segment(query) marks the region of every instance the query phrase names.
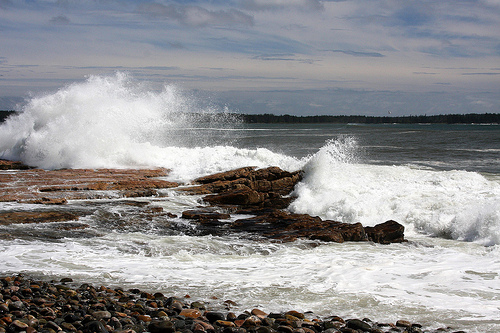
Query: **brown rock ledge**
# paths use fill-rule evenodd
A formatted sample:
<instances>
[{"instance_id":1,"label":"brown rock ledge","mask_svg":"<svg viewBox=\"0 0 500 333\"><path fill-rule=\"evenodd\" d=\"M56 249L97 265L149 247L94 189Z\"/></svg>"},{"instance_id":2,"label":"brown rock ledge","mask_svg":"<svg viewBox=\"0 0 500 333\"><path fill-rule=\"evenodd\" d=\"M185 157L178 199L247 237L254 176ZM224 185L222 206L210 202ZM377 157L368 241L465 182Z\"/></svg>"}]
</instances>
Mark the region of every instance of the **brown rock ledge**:
<instances>
[{"instance_id":1,"label":"brown rock ledge","mask_svg":"<svg viewBox=\"0 0 500 333\"><path fill-rule=\"evenodd\" d=\"M294 214L284 211L294 198L290 194L302 177L302 171L288 172L276 167L258 169L254 167L246 167L195 179L195 185L176 189L188 193L205 195L204 200L213 207L183 212L182 217L198 224L197 232L203 234L221 235L229 232L248 233L281 242L293 241L299 238L332 242L359 241L370 241L385 244L404 241L404 226L394 221L388 221L373 227L363 227L360 223L350 224L327 220L305 214ZM168 174L167 169L65 169L48 171L24 166L20 162L0 161L0 201L16 201L21 203L65 206L70 199L96 199L126 197L151 197L157 195L157 189L178 187L179 184L160 179ZM86 212L66 211L61 208L51 210L45 209L0 212L0 224L75 221ZM165 219L172 218L172 214L155 211L153 206L150 216L163 215ZM241 218L228 223L231 214L243 214L250 217ZM174 228L176 224L167 224ZM223 214L219 210L227 210Z\"/></svg>"},{"instance_id":2,"label":"brown rock ledge","mask_svg":"<svg viewBox=\"0 0 500 333\"><path fill-rule=\"evenodd\" d=\"M255 234L271 239L285 242L295 240L299 238L332 242L359 241L372 241L377 243L386 244L404 241L404 227L397 222L391 220L372 227L363 227L360 223L350 224L327 220L305 214L294 214L284 211L293 199L290 195L296 185L302 178L302 171L290 172L284 171L276 167L257 169L253 167L245 167L196 179L195 183L200 185L183 190L199 194L208 194L203 200L213 206L226 208L237 214L253 215L249 218L239 219L229 224L218 221L228 217L217 217L212 210L201 210L184 212L183 217L192 219L198 222L207 234L217 234L224 228L232 232L243 232Z\"/></svg>"},{"instance_id":3,"label":"brown rock ledge","mask_svg":"<svg viewBox=\"0 0 500 333\"><path fill-rule=\"evenodd\" d=\"M118 196L127 197L151 196L156 195L156 189L175 187L179 184L156 178L168 175L168 170L162 168L154 169L71 169L47 170L32 168L23 165L19 162L0 160L0 182L0 202L17 201L23 203L64 204L67 200L80 199L110 198L114 196L103 191L118 191Z\"/></svg>"}]
</instances>

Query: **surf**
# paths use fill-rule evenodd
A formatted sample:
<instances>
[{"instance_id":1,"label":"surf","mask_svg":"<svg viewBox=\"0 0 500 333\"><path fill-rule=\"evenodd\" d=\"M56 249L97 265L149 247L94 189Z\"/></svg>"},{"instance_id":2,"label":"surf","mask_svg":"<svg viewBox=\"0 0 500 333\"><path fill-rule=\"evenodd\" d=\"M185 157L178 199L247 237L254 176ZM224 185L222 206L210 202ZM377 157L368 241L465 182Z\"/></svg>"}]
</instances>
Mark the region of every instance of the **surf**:
<instances>
[{"instance_id":1,"label":"surf","mask_svg":"<svg viewBox=\"0 0 500 333\"><path fill-rule=\"evenodd\" d=\"M83 82L77 82L50 93L32 98L23 108L19 115L10 118L0 126L0 158L21 161L28 165L48 169L73 168L130 168L163 167L172 169L171 177L175 180L186 181L207 174L250 165L259 167L296 164L296 159L275 153L265 149L238 149L230 145L234 138L231 129L237 128L241 122L225 108L219 108L186 92L174 85L165 84L160 91L152 90L147 84L136 81L125 73L117 73L113 76L90 76Z\"/></svg>"},{"instance_id":2,"label":"surf","mask_svg":"<svg viewBox=\"0 0 500 333\"><path fill-rule=\"evenodd\" d=\"M154 91L148 83L138 82L124 72L110 76L89 76L86 80L68 85L55 92L37 96L29 100L18 115L10 118L0 126L0 159L20 160L26 164L46 169L75 168L133 168L164 167L170 169L169 180L188 182L201 176L246 166L266 167L276 166L289 171L304 170L304 178L297 186L293 194L296 198L289 207L292 212L303 213L343 222L373 225L392 219L404 224L408 235L425 235L450 239L478 242L485 245L500 244L500 183L475 172L459 170L439 170L409 165L376 165L367 163L364 155L369 146L362 146L354 135L338 135L327 140L316 152L304 157L296 157L261 147L238 147L238 134L246 131L240 120L227 108L215 106L174 85L166 84ZM265 141L274 140L271 134Z\"/></svg>"},{"instance_id":3,"label":"surf","mask_svg":"<svg viewBox=\"0 0 500 333\"><path fill-rule=\"evenodd\" d=\"M291 211L349 223L359 222L370 226L392 219L404 224L408 235L422 234L449 239L478 242L485 245L495 245L500 243L500 184L486 178L479 173L460 170L442 171L409 166L373 165L362 162L362 149L353 137L327 141L325 145L304 164L304 180L297 185L293 194L298 198L288 207Z\"/></svg>"}]
</instances>

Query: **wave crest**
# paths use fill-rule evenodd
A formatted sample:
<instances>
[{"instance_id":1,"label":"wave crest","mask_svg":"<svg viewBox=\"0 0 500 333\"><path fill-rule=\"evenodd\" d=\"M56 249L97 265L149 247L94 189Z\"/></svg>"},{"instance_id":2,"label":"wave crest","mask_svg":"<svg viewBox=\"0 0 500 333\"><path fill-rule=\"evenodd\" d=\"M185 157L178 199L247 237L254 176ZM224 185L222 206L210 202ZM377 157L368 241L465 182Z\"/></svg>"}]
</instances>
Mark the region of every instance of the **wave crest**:
<instances>
[{"instance_id":1,"label":"wave crest","mask_svg":"<svg viewBox=\"0 0 500 333\"><path fill-rule=\"evenodd\" d=\"M161 91L151 91L146 85L135 82L126 73L118 73L113 76L89 76L86 81L69 85L52 94L34 98L28 102L19 115L11 118L0 127L0 156L7 159L20 160L27 164L48 169L64 168L135 167L150 165L159 147L183 146L193 146L202 142L214 142L215 136L204 136L194 132L201 127L222 127L227 123L236 123L237 120L210 106L200 107L196 99L183 93L177 86L165 85Z\"/></svg>"}]
</instances>

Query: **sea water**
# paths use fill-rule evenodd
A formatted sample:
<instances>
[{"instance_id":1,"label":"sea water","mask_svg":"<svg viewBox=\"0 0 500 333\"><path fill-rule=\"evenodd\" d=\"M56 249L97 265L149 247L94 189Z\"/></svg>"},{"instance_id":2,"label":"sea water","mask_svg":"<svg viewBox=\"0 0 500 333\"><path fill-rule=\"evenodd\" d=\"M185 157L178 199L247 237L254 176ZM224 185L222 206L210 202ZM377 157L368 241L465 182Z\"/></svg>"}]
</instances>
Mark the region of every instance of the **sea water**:
<instances>
[{"instance_id":1,"label":"sea water","mask_svg":"<svg viewBox=\"0 0 500 333\"><path fill-rule=\"evenodd\" d=\"M156 91L120 72L114 76L90 76L87 80L27 101L21 113L0 126L0 157L48 169L67 168L121 168L164 167L172 169L168 179L187 183L196 177L244 166L277 166L290 171L304 169L304 179L296 186L290 210L345 222L372 225L393 219L404 225L408 243L385 245L366 243L321 243L302 240L283 244L237 237L190 236L184 231L195 226L179 218L138 219L135 206L114 204L114 200L72 201L67 205L90 211L80 222L90 225L84 230L63 231L56 223L2 226L1 232L15 234L17 238L0 240L0 274L23 272L33 276L49 278L67 276L76 280L111 286L134 287L210 301L209 307L218 308L227 298L237 303L233 311L244 311L257 307L268 312L290 310L311 311L313 316L367 317L380 322L404 319L435 327L452 326L472 332L500 332L500 125L413 125L307 124L243 124L232 114L235 110L218 108L172 85ZM184 210L203 204L202 196L184 196L172 190L164 190L161 197L140 199L179 215ZM36 205L0 203L1 210L35 209Z\"/></svg>"}]
</instances>

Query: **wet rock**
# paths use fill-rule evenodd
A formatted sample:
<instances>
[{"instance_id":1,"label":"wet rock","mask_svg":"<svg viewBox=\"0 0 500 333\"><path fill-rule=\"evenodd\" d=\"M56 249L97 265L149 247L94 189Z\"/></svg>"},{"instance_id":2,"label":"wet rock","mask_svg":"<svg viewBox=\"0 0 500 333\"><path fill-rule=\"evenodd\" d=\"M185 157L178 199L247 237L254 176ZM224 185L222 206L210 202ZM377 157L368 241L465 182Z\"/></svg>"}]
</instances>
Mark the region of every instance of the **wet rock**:
<instances>
[{"instance_id":1,"label":"wet rock","mask_svg":"<svg viewBox=\"0 0 500 333\"><path fill-rule=\"evenodd\" d=\"M357 319L349 319L351 320L347 320L347 327L352 329L359 330L366 332L371 330L371 325L368 323L364 321Z\"/></svg>"},{"instance_id":2,"label":"wet rock","mask_svg":"<svg viewBox=\"0 0 500 333\"><path fill-rule=\"evenodd\" d=\"M160 168L156 169L77 169L45 170L20 167L16 168L16 162L0 161L0 170L9 168L20 170L15 172L0 172L0 201L15 201L38 204L64 204L70 199L92 199L97 197L110 198L115 196L102 191L117 191L124 197L150 196L157 194L156 189L177 187L178 183L171 182L157 178L167 176L168 170Z\"/></svg>"},{"instance_id":3,"label":"wet rock","mask_svg":"<svg viewBox=\"0 0 500 333\"><path fill-rule=\"evenodd\" d=\"M5 211L0 213L0 225L7 225L15 223L25 224L28 223L37 223L56 222L76 220L79 218L78 215L69 212L59 211L23 211L15 212Z\"/></svg>"},{"instance_id":4,"label":"wet rock","mask_svg":"<svg viewBox=\"0 0 500 333\"><path fill-rule=\"evenodd\" d=\"M92 333L109 333L105 326L102 322L98 321L94 320L96 321L91 321L86 324L85 327L86 331Z\"/></svg>"},{"instance_id":5,"label":"wet rock","mask_svg":"<svg viewBox=\"0 0 500 333\"><path fill-rule=\"evenodd\" d=\"M214 322L214 325L222 327L234 327L236 326L234 322L225 320L218 320Z\"/></svg>"},{"instance_id":6,"label":"wet rock","mask_svg":"<svg viewBox=\"0 0 500 333\"><path fill-rule=\"evenodd\" d=\"M256 316L261 319L262 319L266 318L268 314L263 311L259 309L253 309L251 312L252 315Z\"/></svg>"},{"instance_id":7,"label":"wet rock","mask_svg":"<svg viewBox=\"0 0 500 333\"><path fill-rule=\"evenodd\" d=\"M220 312L208 311L205 313L205 317L210 321L208 322L213 323L217 321L225 321L226 319L225 315L222 313Z\"/></svg>"},{"instance_id":8,"label":"wet rock","mask_svg":"<svg viewBox=\"0 0 500 333\"><path fill-rule=\"evenodd\" d=\"M179 315L189 318L197 318L201 316L202 315L200 311L198 309L194 308L195 309L182 309Z\"/></svg>"},{"instance_id":9,"label":"wet rock","mask_svg":"<svg viewBox=\"0 0 500 333\"><path fill-rule=\"evenodd\" d=\"M172 333L176 331L176 327L175 326L171 321L165 320L155 320L150 323L148 327L149 332L154 333Z\"/></svg>"},{"instance_id":10,"label":"wet rock","mask_svg":"<svg viewBox=\"0 0 500 333\"><path fill-rule=\"evenodd\" d=\"M250 167L233 170L205 177L200 178L194 181L203 185L192 189L200 193L218 193L208 196L204 199L211 204L238 205L254 205L272 207L286 208L290 202L292 198L282 198L291 192L302 176L300 171L291 173L276 167L272 167L261 169L257 169Z\"/></svg>"},{"instance_id":11,"label":"wet rock","mask_svg":"<svg viewBox=\"0 0 500 333\"><path fill-rule=\"evenodd\" d=\"M390 220L383 223L377 225L373 227L365 227L366 233L369 239L374 242L384 244L404 242L404 226L393 220Z\"/></svg>"},{"instance_id":12,"label":"wet rock","mask_svg":"<svg viewBox=\"0 0 500 333\"><path fill-rule=\"evenodd\" d=\"M287 197L301 178L301 172L292 173L273 167L262 169L256 169L252 167L246 167L200 178L195 181L201 186L196 188L197 193L215 193L204 196L204 201L214 206L232 207L239 214L254 215L253 217L237 220L229 224L221 224L219 219L227 219L228 215L222 216L206 211L185 211L182 217L196 220L200 225L198 230L201 234L222 235L227 232L243 232L283 242L293 241L299 238L306 239L340 243L348 241L372 241L383 244L404 241L404 227L395 221L389 221L375 227L365 228L359 223L350 224L327 220L305 214L292 214L281 210L287 207L293 198Z\"/></svg>"},{"instance_id":13,"label":"wet rock","mask_svg":"<svg viewBox=\"0 0 500 333\"><path fill-rule=\"evenodd\" d=\"M26 203L35 204L54 205L62 205L67 204L67 199L63 198L54 198L40 197L42 198L23 201L21 202Z\"/></svg>"},{"instance_id":14,"label":"wet rock","mask_svg":"<svg viewBox=\"0 0 500 333\"><path fill-rule=\"evenodd\" d=\"M410 327L412 326L410 322L405 320L399 320L396 322L396 326L401 327Z\"/></svg>"},{"instance_id":15,"label":"wet rock","mask_svg":"<svg viewBox=\"0 0 500 333\"><path fill-rule=\"evenodd\" d=\"M231 230L257 233L266 237L282 241L292 241L298 238L317 240L338 242L351 241L366 241L367 239L365 231L361 224L349 224L333 221L325 220L305 214L292 214L284 211L272 209L266 209L258 211L237 211L240 213L259 214L255 217L236 220L231 226Z\"/></svg>"},{"instance_id":16,"label":"wet rock","mask_svg":"<svg viewBox=\"0 0 500 333\"><path fill-rule=\"evenodd\" d=\"M10 326L8 327L12 330L16 332L22 331L26 330L29 326L29 325L19 320L14 320Z\"/></svg>"},{"instance_id":17,"label":"wet rock","mask_svg":"<svg viewBox=\"0 0 500 333\"><path fill-rule=\"evenodd\" d=\"M205 201L212 205L255 205L262 204L266 198L265 195L250 188L246 186L242 186L239 188L234 190L228 191L213 195L209 195L204 198L204 202Z\"/></svg>"},{"instance_id":18,"label":"wet rock","mask_svg":"<svg viewBox=\"0 0 500 333\"><path fill-rule=\"evenodd\" d=\"M0 160L0 170L25 170L33 168L31 167L26 165L21 162L17 161Z\"/></svg>"},{"instance_id":19,"label":"wet rock","mask_svg":"<svg viewBox=\"0 0 500 333\"><path fill-rule=\"evenodd\" d=\"M197 210L189 210L182 212L182 218L189 219L194 219L200 221L208 221L224 219L228 219L231 217L230 214L222 213L213 210L205 209L199 209Z\"/></svg>"},{"instance_id":20,"label":"wet rock","mask_svg":"<svg viewBox=\"0 0 500 333\"><path fill-rule=\"evenodd\" d=\"M95 319L99 320L106 319L106 320L111 318L111 313L108 311L96 311L91 314L93 315Z\"/></svg>"}]
</instances>

